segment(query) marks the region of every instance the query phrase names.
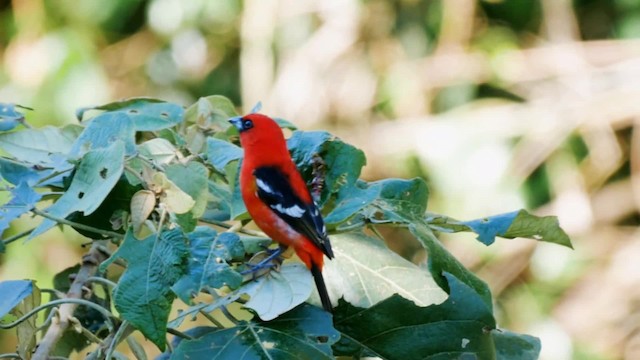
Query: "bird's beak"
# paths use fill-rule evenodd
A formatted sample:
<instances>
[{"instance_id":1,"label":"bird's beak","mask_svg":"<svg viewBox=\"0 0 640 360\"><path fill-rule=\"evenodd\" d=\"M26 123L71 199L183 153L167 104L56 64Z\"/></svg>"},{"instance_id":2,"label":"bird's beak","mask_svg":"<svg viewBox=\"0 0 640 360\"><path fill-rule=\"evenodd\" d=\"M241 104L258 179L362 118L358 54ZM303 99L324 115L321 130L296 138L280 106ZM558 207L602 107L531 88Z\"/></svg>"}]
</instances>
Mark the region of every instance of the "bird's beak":
<instances>
[{"instance_id":1,"label":"bird's beak","mask_svg":"<svg viewBox=\"0 0 640 360\"><path fill-rule=\"evenodd\" d=\"M232 124L240 131L242 130L242 118L241 116L237 116L227 120Z\"/></svg>"}]
</instances>

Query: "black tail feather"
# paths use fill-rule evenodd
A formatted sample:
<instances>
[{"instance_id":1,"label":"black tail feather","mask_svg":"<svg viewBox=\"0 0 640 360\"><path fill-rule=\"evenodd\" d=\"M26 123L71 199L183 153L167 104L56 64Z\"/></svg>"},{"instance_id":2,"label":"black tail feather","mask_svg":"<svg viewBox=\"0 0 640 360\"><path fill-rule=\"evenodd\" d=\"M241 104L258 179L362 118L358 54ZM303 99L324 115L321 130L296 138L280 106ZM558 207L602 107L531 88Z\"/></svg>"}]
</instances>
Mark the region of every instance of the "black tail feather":
<instances>
[{"instance_id":1,"label":"black tail feather","mask_svg":"<svg viewBox=\"0 0 640 360\"><path fill-rule=\"evenodd\" d=\"M313 264L311 268L311 272L313 276L323 307L327 312L332 313L332 307L331 303L321 270L317 265Z\"/></svg>"}]
</instances>

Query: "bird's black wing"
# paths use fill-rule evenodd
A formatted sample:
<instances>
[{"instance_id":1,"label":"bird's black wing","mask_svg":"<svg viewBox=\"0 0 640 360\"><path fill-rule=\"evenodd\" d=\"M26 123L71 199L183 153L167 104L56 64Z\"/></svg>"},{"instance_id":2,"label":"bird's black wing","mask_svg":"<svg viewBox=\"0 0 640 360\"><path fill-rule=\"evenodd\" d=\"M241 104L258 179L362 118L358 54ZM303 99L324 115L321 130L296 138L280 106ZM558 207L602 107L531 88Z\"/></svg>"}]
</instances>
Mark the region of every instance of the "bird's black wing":
<instances>
[{"instance_id":1,"label":"bird's black wing","mask_svg":"<svg viewBox=\"0 0 640 360\"><path fill-rule=\"evenodd\" d=\"M294 192L287 176L276 167L266 166L255 169L253 174L256 181L258 197L265 203L283 220L296 231L304 235L311 240L330 258L334 258L324 222L317 206L313 202L307 203L302 200Z\"/></svg>"}]
</instances>

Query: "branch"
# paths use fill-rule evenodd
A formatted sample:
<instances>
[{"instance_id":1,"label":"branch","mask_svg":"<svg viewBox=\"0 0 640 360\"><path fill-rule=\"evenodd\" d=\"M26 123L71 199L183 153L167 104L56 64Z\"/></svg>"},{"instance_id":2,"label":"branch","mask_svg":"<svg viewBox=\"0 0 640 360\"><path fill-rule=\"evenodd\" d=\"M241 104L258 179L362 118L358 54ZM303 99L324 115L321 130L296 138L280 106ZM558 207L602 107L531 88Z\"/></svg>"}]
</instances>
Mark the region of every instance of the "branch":
<instances>
[{"instance_id":1,"label":"branch","mask_svg":"<svg viewBox=\"0 0 640 360\"><path fill-rule=\"evenodd\" d=\"M96 228L57 217L40 210L34 207L31 211L35 214L54 221L58 223L68 225L80 229L93 232L98 234L117 239L122 239L125 237L122 234L110 231Z\"/></svg>"},{"instance_id":2,"label":"branch","mask_svg":"<svg viewBox=\"0 0 640 360\"><path fill-rule=\"evenodd\" d=\"M48 359L49 355L53 350L56 344L60 339L71 323L71 319L78 305L73 303L66 303L59 307L59 321L53 322L40 342L32 359L35 360L44 360ZM106 254L100 250L101 245L99 241L95 241L87 254L83 256L81 267L70 288L67 294L67 298L78 299L82 299L83 289L87 280L97 272L99 264L107 258Z\"/></svg>"}]
</instances>

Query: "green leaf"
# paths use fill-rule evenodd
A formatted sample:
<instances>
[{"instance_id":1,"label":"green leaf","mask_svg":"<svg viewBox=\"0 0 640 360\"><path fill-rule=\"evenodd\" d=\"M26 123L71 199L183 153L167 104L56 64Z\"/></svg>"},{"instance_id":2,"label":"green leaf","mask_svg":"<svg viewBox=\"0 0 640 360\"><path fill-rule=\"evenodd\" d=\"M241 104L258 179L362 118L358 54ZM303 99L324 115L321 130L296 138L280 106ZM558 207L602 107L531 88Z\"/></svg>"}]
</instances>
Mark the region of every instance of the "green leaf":
<instances>
[{"instance_id":1,"label":"green leaf","mask_svg":"<svg viewBox=\"0 0 640 360\"><path fill-rule=\"evenodd\" d=\"M228 164L225 169L229 183L229 187L231 190L231 201L230 205L231 211L231 219L239 220L244 219L248 219L249 217L246 207L243 200L241 191L240 186L240 170L242 165L242 161L239 161L238 164L232 163Z\"/></svg>"},{"instance_id":2,"label":"green leaf","mask_svg":"<svg viewBox=\"0 0 640 360\"><path fill-rule=\"evenodd\" d=\"M11 222L32 209L41 198L41 194L36 192L25 182L21 182L20 184L11 190L12 198L5 204L0 207L0 236L4 230L8 228Z\"/></svg>"},{"instance_id":3,"label":"green leaf","mask_svg":"<svg viewBox=\"0 0 640 360\"><path fill-rule=\"evenodd\" d=\"M492 335L496 349L496 360L535 360L539 358L541 347L540 340L533 336L514 333L509 331L500 329L501 330L493 330Z\"/></svg>"},{"instance_id":4,"label":"green leaf","mask_svg":"<svg viewBox=\"0 0 640 360\"><path fill-rule=\"evenodd\" d=\"M33 281L27 280L11 280L9 281L4 281L0 282L0 294L4 294L0 298L0 319L6 315L26 298L32 294L34 287Z\"/></svg>"},{"instance_id":5,"label":"green leaf","mask_svg":"<svg viewBox=\"0 0 640 360\"><path fill-rule=\"evenodd\" d=\"M135 131L133 123L129 117L121 113L104 113L92 119L74 143L69 153L69 157L80 157L88 151L108 147L116 141L121 140L125 146L125 151L127 155L131 155L135 153Z\"/></svg>"},{"instance_id":6,"label":"green leaf","mask_svg":"<svg viewBox=\"0 0 640 360\"><path fill-rule=\"evenodd\" d=\"M353 305L361 307L369 307L397 293L419 305L423 306L440 303L446 299L447 295L438 285L428 271L417 266L391 251L380 241L360 233L348 233L331 236L332 244L335 258L325 263L323 274L331 298L335 300L342 298Z\"/></svg>"},{"instance_id":7,"label":"green leaf","mask_svg":"<svg viewBox=\"0 0 640 360\"><path fill-rule=\"evenodd\" d=\"M343 190L337 198L337 204L325 219L328 225L336 225L344 222L354 215L359 215L358 219L363 225L367 222L376 223L409 223L416 219L420 219L426 210L428 195L428 189L424 180L417 178L408 180L402 179L387 179L369 183L359 180L355 185Z\"/></svg>"},{"instance_id":8,"label":"green leaf","mask_svg":"<svg viewBox=\"0 0 640 360\"><path fill-rule=\"evenodd\" d=\"M138 145L138 149L139 153L157 164L164 165L168 164L177 157L177 151L173 144L167 140L162 138L155 138Z\"/></svg>"},{"instance_id":9,"label":"green leaf","mask_svg":"<svg viewBox=\"0 0 640 360\"><path fill-rule=\"evenodd\" d=\"M340 341L333 346L335 355L359 357L372 356L388 360L399 359L403 360L420 359L456 359L474 355L478 359L490 359L496 357L491 332L495 325L491 310L472 288L467 286L450 273L444 273L451 291L448 299L441 304L421 307L399 295L395 295L367 309L356 307L342 300L334 313L334 326L342 335Z\"/></svg>"},{"instance_id":10,"label":"green leaf","mask_svg":"<svg viewBox=\"0 0 640 360\"><path fill-rule=\"evenodd\" d=\"M189 257L186 274L173 285L172 289L180 299L186 303L191 305L191 299L197 295L201 289L208 287L217 288L227 285L232 288L238 288L242 283L243 278L241 274L235 271L229 266L228 261L244 257L244 248L238 235L234 233L223 233L219 234L214 230L205 226L199 226L191 233L187 234L189 241Z\"/></svg>"},{"instance_id":11,"label":"green leaf","mask_svg":"<svg viewBox=\"0 0 640 360\"><path fill-rule=\"evenodd\" d=\"M297 129L296 125L285 119L281 118L273 118L273 120L277 123L280 128L288 129L293 131L297 130Z\"/></svg>"},{"instance_id":12,"label":"green leaf","mask_svg":"<svg viewBox=\"0 0 640 360\"><path fill-rule=\"evenodd\" d=\"M47 164L51 163L51 154L65 154L69 152L75 140L79 133L79 128L75 126L69 126L62 128L58 128L47 126L39 129L29 129L7 133L0 133L0 149L5 151L17 160L27 162L33 164Z\"/></svg>"},{"instance_id":13,"label":"green leaf","mask_svg":"<svg viewBox=\"0 0 640 360\"><path fill-rule=\"evenodd\" d=\"M313 177L314 157L319 156L324 163L324 186L320 198L320 204L326 202L331 195L338 193L341 189L349 187L356 182L366 161L364 153L351 145L345 143L326 132L311 132L295 131L287 143L293 159L305 179L310 182Z\"/></svg>"},{"instance_id":14,"label":"green leaf","mask_svg":"<svg viewBox=\"0 0 640 360\"><path fill-rule=\"evenodd\" d=\"M39 171L33 166L27 166L23 163L0 157L0 175L3 179L12 184L17 185L23 182L27 183L29 185L34 185L42 178L51 174L53 170L47 169Z\"/></svg>"},{"instance_id":15,"label":"green leaf","mask_svg":"<svg viewBox=\"0 0 640 360\"><path fill-rule=\"evenodd\" d=\"M110 263L119 258L127 260L127 269L120 279L114 293L115 307L121 315L163 351L165 347L167 322L172 303L175 297L170 288L184 275L188 253L184 235L179 228L162 232L158 237L155 233L142 240L137 240L134 236L132 231L128 231L123 243L113 255L101 265L100 269L105 269Z\"/></svg>"},{"instance_id":16,"label":"green leaf","mask_svg":"<svg viewBox=\"0 0 640 360\"><path fill-rule=\"evenodd\" d=\"M302 358L309 359L333 359L331 347L338 339L338 334L332 326L330 315L321 309L308 305L302 305L270 322L254 322L242 323L234 327L210 332L195 340L182 340L174 352L172 358L179 359L208 360L219 359L284 359L297 360Z\"/></svg>"},{"instance_id":17,"label":"green leaf","mask_svg":"<svg viewBox=\"0 0 640 360\"><path fill-rule=\"evenodd\" d=\"M232 102L226 97L218 95L214 95L198 99L196 103L192 105L186 110L185 115L186 122L197 124L202 127L207 128L214 126L224 130L233 127L226 121L230 118L238 115Z\"/></svg>"},{"instance_id":18,"label":"green leaf","mask_svg":"<svg viewBox=\"0 0 640 360\"><path fill-rule=\"evenodd\" d=\"M68 189L52 206L47 209L48 213L56 217L64 218L77 210L87 215L95 211L102 203L119 180L124 168L124 144L120 141L116 141L108 147L90 151L84 155L79 165ZM30 234L30 239L45 232L55 225L54 221L46 219Z\"/></svg>"},{"instance_id":19,"label":"green leaf","mask_svg":"<svg viewBox=\"0 0 640 360\"><path fill-rule=\"evenodd\" d=\"M241 159L243 156L243 149L229 142L210 137L207 140L207 162L213 166L218 172L224 173L225 168L230 162Z\"/></svg>"},{"instance_id":20,"label":"green leaf","mask_svg":"<svg viewBox=\"0 0 640 360\"><path fill-rule=\"evenodd\" d=\"M16 110L16 105L14 104L0 103L0 131L8 131L13 129L24 120L24 115L20 112Z\"/></svg>"},{"instance_id":21,"label":"green leaf","mask_svg":"<svg viewBox=\"0 0 640 360\"><path fill-rule=\"evenodd\" d=\"M492 309L492 299L490 290L486 284L474 274L467 269L452 255L448 252L435 236L432 231L424 221L417 221L409 225L409 229L428 252L428 268L435 280L443 290L448 291L448 281L444 278L443 273L450 273L467 286L473 289L484 301L488 308Z\"/></svg>"},{"instance_id":22,"label":"green leaf","mask_svg":"<svg viewBox=\"0 0 640 360\"><path fill-rule=\"evenodd\" d=\"M226 221L231 219L231 193L228 184L216 182L211 179L208 183L209 192L211 197L207 203L207 206L205 212L201 218L205 220Z\"/></svg>"},{"instance_id":23,"label":"green leaf","mask_svg":"<svg viewBox=\"0 0 640 360\"><path fill-rule=\"evenodd\" d=\"M196 201L191 211L192 217L197 218L201 216L205 211L208 198L208 182L209 170L202 164L195 161L191 161L185 165L183 164L174 164L170 165L165 168L165 173L168 179L176 185L193 199Z\"/></svg>"},{"instance_id":24,"label":"green leaf","mask_svg":"<svg viewBox=\"0 0 640 360\"><path fill-rule=\"evenodd\" d=\"M80 109L76 112L76 116L81 120L87 110L107 110L107 114L122 114L127 116L132 120L135 131L156 131L174 126L178 124L182 121L184 113L184 109L179 105L152 98L134 98L111 103L96 107Z\"/></svg>"},{"instance_id":25,"label":"green leaf","mask_svg":"<svg viewBox=\"0 0 640 360\"><path fill-rule=\"evenodd\" d=\"M521 210L513 212L507 213L469 221L463 221L463 222L440 216L433 216L426 218L430 226L436 230L448 232L470 231L478 234L477 239L485 245L491 245L495 240L496 236L507 238L525 237L547 242L555 243L561 245L572 248L572 245L569 237L559 225L557 217L553 216L538 217L529 213L525 210Z\"/></svg>"},{"instance_id":26,"label":"green leaf","mask_svg":"<svg viewBox=\"0 0 640 360\"><path fill-rule=\"evenodd\" d=\"M306 267L299 263L292 263L290 264L285 264L277 271L271 271L255 280L248 283L238 290L239 293L248 294L251 298L244 306L253 310L261 319L266 321L271 320L301 304L308 299L311 293L313 281L310 273Z\"/></svg>"}]
</instances>

